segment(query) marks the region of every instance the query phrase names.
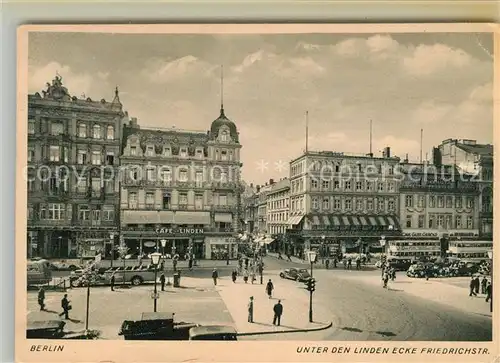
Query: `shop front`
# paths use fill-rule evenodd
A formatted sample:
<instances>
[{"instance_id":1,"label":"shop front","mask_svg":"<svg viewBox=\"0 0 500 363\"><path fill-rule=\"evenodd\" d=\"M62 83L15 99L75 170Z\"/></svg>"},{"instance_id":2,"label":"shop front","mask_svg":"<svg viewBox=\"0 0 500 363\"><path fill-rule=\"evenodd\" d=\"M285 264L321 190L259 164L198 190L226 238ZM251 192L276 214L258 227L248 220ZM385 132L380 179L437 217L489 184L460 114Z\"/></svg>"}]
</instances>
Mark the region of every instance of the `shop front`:
<instances>
[{"instance_id":1,"label":"shop front","mask_svg":"<svg viewBox=\"0 0 500 363\"><path fill-rule=\"evenodd\" d=\"M237 259L238 253L238 238L231 236L206 236L205 241L206 259L218 260Z\"/></svg>"},{"instance_id":2,"label":"shop front","mask_svg":"<svg viewBox=\"0 0 500 363\"><path fill-rule=\"evenodd\" d=\"M37 257L62 259L75 258L77 257L78 252L75 235L71 230L50 228L45 229L38 229L28 230L26 235L27 239L27 258L32 258Z\"/></svg>"}]
</instances>

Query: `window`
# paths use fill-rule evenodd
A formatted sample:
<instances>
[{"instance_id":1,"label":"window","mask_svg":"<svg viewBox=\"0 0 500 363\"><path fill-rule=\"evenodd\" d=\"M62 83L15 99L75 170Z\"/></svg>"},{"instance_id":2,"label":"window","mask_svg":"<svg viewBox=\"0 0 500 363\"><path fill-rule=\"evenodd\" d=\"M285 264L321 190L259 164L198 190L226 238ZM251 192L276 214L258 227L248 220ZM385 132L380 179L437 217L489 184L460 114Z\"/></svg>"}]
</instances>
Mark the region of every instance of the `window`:
<instances>
[{"instance_id":1,"label":"window","mask_svg":"<svg viewBox=\"0 0 500 363\"><path fill-rule=\"evenodd\" d=\"M360 181L356 182L356 189L357 191L361 191L362 189L362 183L363 182Z\"/></svg>"},{"instance_id":2,"label":"window","mask_svg":"<svg viewBox=\"0 0 500 363\"><path fill-rule=\"evenodd\" d=\"M146 180L150 182L156 181L155 180L155 175L156 175L155 171L156 171L154 167L148 167L146 170Z\"/></svg>"},{"instance_id":3,"label":"window","mask_svg":"<svg viewBox=\"0 0 500 363\"><path fill-rule=\"evenodd\" d=\"M316 198L312 198L312 208L316 210L319 209L319 203L318 198L314 197Z\"/></svg>"},{"instance_id":4,"label":"window","mask_svg":"<svg viewBox=\"0 0 500 363\"><path fill-rule=\"evenodd\" d=\"M32 206L28 206L27 209L27 218L28 220L32 220L33 219L33 215L34 211Z\"/></svg>"},{"instance_id":5,"label":"window","mask_svg":"<svg viewBox=\"0 0 500 363\"><path fill-rule=\"evenodd\" d=\"M424 207L425 196L417 196L417 207L421 208Z\"/></svg>"},{"instance_id":6,"label":"window","mask_svg":"<svg viewBox=\"0 0 500 363\"><path fill-rule=\"evenodd\" d=\"M394 182L389 182L388 185L388 191L393 192L395 191L395 186Z\"/></svg>"},{"instance_id":7,"label":"window","mask_svg":"<svg viewBox=\"0 0 500 363\"><path fill-rule=\"evenodd\" d=\"M195 197L195 209L199 209L197 210L203 209L203 195L201 194L196 194Z\"/></svg>"},{"instance_id":8,"label":"window","mask_svg":"<svg viewBox=\"0 0 500 363\"><path fill-rule=\"evenodd\" d=\"M437 199L437 207L439 208L443 208L444 206L444 197L442 196L438 196Z\"/></svg>"},{"instance_id":9,"label":"window","mask_svg":"<svg viewBox=\"0 0 500 363\"><path fill-rule=\"evenodd\" d=\"M407 195L405 198L405 206L408 207L413 207L413 195Z\"/></svg>"},{"instance_id":10,"label":"window","mask_svg":"<svg viewBox=\"0 0 500 363\"><path fill-rule=\"evenodd\" d=\"M437 218L437 226L440 227L444 227L444 216L442 215L438 215Z\"/></svg>"},{"instance_id":11,"label":"window","mask_svg":"<svg viewBox=\"0 0 500 363\"><path fill-rule=\"evenodd\" d=\"M345 190L351 190L351 182L349 181L345 181Z\"/></svg>"},{"instance_id":12,"label":"window","mask_svg":"<svg viewBox=\"0 0 500 363\"><path fill-rule=\"evenodd\" d=\"M132 209L136 209L137 207L137 193L133 192L129 194L129 208Z\"/></svg>"},{"instance_id":13,"label":"window","mask_svg":"<svg viewBox=\"0 0 500 363\"><path fill-rule=\"evenodd\" d=\"M130 155L132 156L136 156L137 154L137 147L135 146L131 146L130 149Z\"/></svg>"},{"instance_id":14,"label":"window","mask_svg":"<svg viewBox=\"0 0 500 363\"><path fill-rule=\"evenodd\" d=\"M60 148L61 147L52 145L50 146L49 147L49 160L55 162L61 161L60 160Z\"/></svg>"},{"instance_id":15,"label":"window","mask_svg":"<svg viewBox=\"0 0 500 363\"><path fill-rule=\"evenodd\" d=\"M78 210L78 219L82 221L86 221L90 219L90 210L88 205L79 205Z\"/></svg>"},{"instance_id":16,"label":"window","mask_svg":"<svg viewBox=\"0 0 500 363\"><path fill-rule=\"evenodd\" d=\"M87 180L83 178L84 179L81 179L77 180L77 191L81 193L82 193L86 192L88 187L87 184Z\"/></svg>"},{"instance_id":17,"label":"window","mask_svg":"<svg viewBox=\"0 0 500 363\"><path fill-rule=\"evenodd\" d=\"M377 201L378 206L378 210L380 211L384 211L385 209L385 201L382 199L378 199L378 203Z\"/></svg>"},{"instance_id":18,"label":"window","mask_svg":"<svg viewBox=\"0 0 500 363\"><path fill-rule=\"evenodd\" d=\"M473 229L473 217L471 216L467 216L467 229Z\"/></svg>"},{"instance_id":19,"label":"window","mask_svg":"<svg viewBox=\"0 0 500 363\"><path fill-rule=\"evenodd\" d=\"M202 159L203 157L203 150L201 149L197 149L196 152L196 156L198 159ZM232 156L232 151L231 154Z\"/></svg>"},{"instance_id":20,"label":"window","mask_svg":"<svg viewBox=\"0 0 500 363\"><path fill-rule=\"evenodd\" d=\"M226 171L222 171L221 174L221 182L226 183L228 182L227 172Z\"/></svg>"},{"instance_id":21,"label":"window","mask_svg":"<svg viewBox=\"0 0 500 363\"><path fill-rule=\"evenodd\" d=\"M50 131L51 135L55 135L55 136L63 134L64 130L64 125L60 122L52 122L51 125Z\"/></svg>"},{"instance_id":22,"label":"window","mask_svg":"<svg viewBox=\"0 0 500 363\"><path fill-rule=\"evenodd\" d=\"M104 221L113 221L114 219L115 213L114 206L108 205L110 206L107 205L103 206L102 216Z\"/></svg>"},{"instance_id":23,"label":"window","mask_svg":"<svg viewBox=\"0 0 500 363\"><path fill-rule=\"evenodd\" d=\"M101 165L101 153L98 151L92 151L92 164L95 165Z\"/></svg>"},{"instance_id":24,"label":"window","mask_svg":"<svg viewBox=\"0 0 500 363\"><path fill-rule=\"evenodd\" d=\"M163 208L166 209L170 209L171 197L170 193L169 192L165 192L163 195Z\"/></svg>"},{"instance_id":25,"label":"window","mask_svg":"<svg viewBox=\"0 0 500 363\"><path fill-rule=\"evenodd\" d=\"M182 157L187 157L187 149L185 148L180 148L179 156L180 155Z\"/></svg>"},{"instance_id":26,"label":"window","mask_svg":"<svg viewBox=\"0 0 500 363\"><path fill-rule=\"evenodd\" d=\"M171 156L171 151L170 147L164 147L163 150L163 156L167 156L165 157Z\"/></svg>"},{"instance_id":27,"label":"window","mask_svg":"<svg viewBox=\"0 0 500 363\"><path fill-rule=\"evenodd\" d=\"M467 208L474 208L474 199L471 197L467 197Z\"/></svg>"},{"instance_id":28,"label":"window","mask_svg":"<svg viewBox=\"0 0 500 363\"><path fill-rule=\"evenodd\" d=\"M68 147L64 147L63 150L63 158L65 163L68 163L69 155L69 151Z\"/></svg>"},{"instance_id":29,"label":"window","mask_svg":"<svg viewBox=\"0 0 500 363\"><path fill-rule=\"evenodd\" d=\"M316 180L311 180L311 188L313 189L317 189L318 187L318 181Z\"/></svg>"},{"instance_id":30,"label":"window","mask_svg":"<svg viewBox=\"0 0 500 363\"><path fill-rule=\"evenodd\" d=\"M462 208L462 196L455 196L455 208Z\"/></svg>"},{"instance_id":31,"label":"window","mask_svg":"<svg viewBox=\"0 0 500 363\"><path fill-rule=\"evenodd\" d=\"M221 153L221 160L226 161L228 160L227 152L226 150L222 150Z\"/></svg>"},{"instance_id":32,"label":"window","mask_svg":"<svg viewBox=\"0 0 500 363\"><path fill-rule=\"evenodd\" d=\"M154 156L154 146L147 146L146 151L146 156Z\"/></svg>"},{"instance_id":33,"label":"window","mask_svg":"<svg viewBox=\"0 0 500 363\"><path fill-rule=\"evenodd\" d=\"M87 162L87 152L83 150L78 150L77 153L77 163L80 164L86 164Z\"/></svg>"},{"instance_id":34,"label":"window","mask_svg":"<svg viewBox=\"0 0 500 363\"><path fill-rule=\"evenodd\" d=\"M336 173L340 172L340 165L336 164L335 167L335 172L338 172Z\"/></svg>"},{"instance_id":35,"label":"window","mask_svg":"<svg viewBox=\"0 0 500 363\"><path fill-rule=\"evenodd\" d=\"M196 187L203 187L203 172L201 171L197 171L195 175L195 181Z\"/></svg>"},{"instance_id":36,"label":"window","mask_svg":"<svg viewBox=\"0 0 500 363\"><path fill-rule=\"evenodd\" d=\"M446 196L446 208L452 208L453 206L453 200L452 196Z\"/></svg>"},{"instance_id":37,"label":"window","mask_svg":"<svg viewBox=\"0 0 500 363\"><path fill-rule=\"evenodd\" d=\"M330 185L328 180L323 180L322 183L322 188L323 190L327 190L329 189L329 185Z\"/></svg>"},{"instance_id":38,"label":"window","mask_svg":"<svg viewBox=\"0 0 500 363\"><path fill-rule=\"evenodd\" d=\"M425 226L425 215L419 215L418 218L418 228L424 228Z\"/></svg>"},{"instance_id":39,"label":"window","mask_svg":"<svg viewBox=\"0 0 500 363\"><path fill-rule=\"evenodd\" d=\"M87 128L86 124L79 124L78 127L78 137L85 138L87 137Z\"/></svg>"},{"instance_id":40,"label":"window","mask_svg":"<svg viewBox=\"0 0 500 363\"><path fill-rule=\"evenodd\" d=\"M188 175L187 170L183 169L179 171L179 181L182 182L187 182L188 180Z\"/></svg>"},{"instance_id":41,"label":"window","mask_svg":"<svg viewBox=\"0 0 500 363\"><path fill-rule=\"evenodd\" d=\"M106 163L109 165L114 165L114 152L112 152L108 151L107 153L106 151Z\"/></svg>"},{"instance_id":42,"label":"window","mask_svg":"<svg viewBox=\"0 0 500 363\"><path fill-rule=\"evenodd\" d=\"M461 229L462 227L462 217L461 215L457 215L456 217L455 215L455 228L457 229Z\"/></svg>"},{"instance_id":43,"label":"window","mask_svg":"<svg viewBox=\"0 0 500 363\"><path fill-rule=\"evenodd\" d=\"M350 199L346 199L345 202L345 208L346 210L350 210L352 207L352 200Z\"/></svg>"},{"instance_id":44,"label":"window","mask_svg":"<svg viewBox=\"0 0 500 363\"><path fill-rule=\"evenodd\" d=\"M33 147L29 147L28 150L27 161L29 162L33 162L35 158L34 155L35 152Z\"/></svg>"},{"instance_id":45,"label":"window","mask_svg":"<svg viewBox=\"0 0 500 363\"><path fill-rule=\"evenodd\" d=\"M340 182L337 180L335 180L334 183L334 189L337 190L340 188Z\"/></svg>"},{"instance_id":46,"label":"window","mask_svg":"<svg viewBox=\"0 0 500 363\"><path fill-rule=\"evenodd\" d=\"M451 229L453 227L452 224L452 215L446 215L445 218L445 228L447 229Z\"/></svg>"},{"instance_id":47,"label":"window","mask_svg":"<svg viewBox=\"0 0 500 363\"><path fill-rule=\"evenodd\" d=\"M41 219L56 220L60 220L64 219L65 211L65 205L63 204L49 204L46 206L42 206L41 211Z\"/></svg>"},{"instance_id":48,"label":"window","mask_svg":"<svg viewBox=\"0 0 500 363\"><path fill-rule=\"evenodd\" d=\"M341 200L339 199L334 199L334 209L338 210L341 209Z\"/></svg>"},{"instance_id":49,"label":"window","mask_svg":"<svg viewBox=\"0 0 500 363\"><path fill-rule=\"evenodd\" d=\"M110 125L107 128L107 139L109 140L113 140L114 138L114 127Z\"/></svg>"},{"instance_id":50,"label":"window","mask_svg":"<svg viewBox=\"0 0 500 363\"><path fill-rule=\"evenodd\" d=\"M429 215L428 228L432 229L435 228L434 225L434 219L435 219L434 215Z\"/></svg>"},{"instance_id":51,"label":"window","mask_svg":"<svg viewBox=\"0 0 500 363\"><path fill-rule=\"evenodd\" d=\"M188 203L188 198L187 193L180 193L179 196L179 204L182 205L187 205Z\"/></svg>"},{"instance_id":52,"label":"window","mask_svg":"<svg viewBox=\"0 0 500 363\"><path fill-rule=\"evenodd\" d=\"M367 181L366 185L367 189L367 191L371 192L372 191L374 190L374 183L370 181Z\"/></svg>"},{"instance_id":53,"label":"window","mask_svg":"<svg viewBox=\"0 0 500 363\"><path fill-rule=\"evenodd\" d=\"M329 210L330 208L329 202L329 198L328 197L324 197L326 198L323 198L323 210Z\"/></svg>"},{"instance_id":54,"label":"window","mask_svg":"<svg viewBox=\"0 0 500 363\"><path fill-rule=\"evenodd\" d=\"M357 164L358 166L358 172L362 172L363 170L362 169L362 165L361 164Z\"/></svg>"},{"instance_id":55,"label":"window","mask_svg":"<svg viewBox=\"0 0 500 363\"><path fill-rule=\"evenodd\" d=\"M373 210L373 201L372 199L368 199L367 202L367 210Z\"/></svg>"},{"instance_id":56,"label":"window","mask_svg":"<svg viewBox=\"0 0 500 363\"><path fill-rule=\"evenodd\" d=\"M101 179L99 178L94 177L93 179L92 177L92 191L95 192L100 192L102 187Z\"/></svg>"},{"instance_id":57,"label":"window","mask_svg":"<svg viewBox=\"0 0 500 363\"><path fill-rule=\"evenodd\" d=\"M407 215L406 218L406 228L412 228L412 217L411 215Z\"/></svg>"},{"instance_id":58,"label":"window","mask_svg":"<svg viewBox=\"0 0 500 363\"><path fill-rule=\"evenodd\" d=\"M356 202L356 209L358 210L362 210L363 208L363 200L359 199L357 199Z\"/></svg>"},{"instance_id":59,"label":"window","mask_svg":"<svg viewBox=\"0 0 500 363\"><path fill-rule=\"evenodd\" d=\"M388 201L388 210L393 211L395 210L395 201L391 199L391 200Z\"/></svg>"},{"instance_id":60,"label":"window","mask_svg":"<svg viewBox=\"0 0 500 363\"><path fill-rule=\"evenodd\" d=\"M92 212L92 222L100 222L101 220L101 211L97 205L96 209L93 209Z\"/></svg>"},{"instance_id":61,"label":"window","mask_svg":"<svg viewBox=\"0 0 500 363\"><path fill-rule=\"evenodd\" d=\"M112 180L105 180L104 183L104 192L107 194L113 194L115 193L114 186L114 181Z\"/></svg>"},{"instance_id":62,"label":"window","mask_svg":"<svg viewBox=\"0 0 500 363\"><path fill-rule=\"evenodd\" d=\"M221 141L226 142L230 141L229 140L229 135L227 131L225 130L224 129L221 133Z\"/></svg>"},{"instance_id":63,"label":"window","mask_svg":"<svg viewBox=\"0 0 500 363\"><path fill-rule=\"evenodd\" d=\"M383 192L384 190L384 184L383 182L379 182L378 185L378 191Z\"/></svg>"},{"instance_id":64,"label":"window","mask_svg":"<svg viewBox=\"0 0 500 363\"><path fill-rule=\"evenodd\" d=\"M164 184L168 184L171 182L172 178L172 173L170 169L162 169L160 173L161 182Z\"/></svg>"},{"instance_id":65,"label":"window","mask_svg":"<svg viewBox=\"0 0 500 363\"><path fill-rule=\"evenodd\" d=\"M219 205L224 206L222 205L227 205L227 196L225 195L220 195L219 198Z\"/></svg>"},{"instance_id":66,"label":"window","mask_svg":"<svg viewBox=\"0 0 500 363\"><path fill-rule=\"evenodd\" d=\"M154 193L150 192L147 192L146 195L146 206L150 207L154 206Z\"/></svg>"},{"instance_id":67,"label":"window","mask_svg":"<svg viewBox=\"0 0 500 363\"><path fill-rule=\"evenodd\" d=\"M99 125L94 125L93 128L93 138L96 139L100 139L102 137L101 126Z\"/></svg>"},{"instance_id":68,"label":"window","mask_svg":"<svg viewBox=\"0 0 500 363\"><path fill-rule=\"evenodd\" d=\"M28 123L28 134L35 134L35 121L33 120L29 120Z\"/></svg>"},{"instance_id":69,"label":"window","mask_svg":"<svg viewBox=\"0 0 500 363\"><path fill-rule=\"evenodd\" d=\"M434 196L429 196L429 207L431 208L435 208L436 206L436 197Z\"/></svg>"}]
</instances>

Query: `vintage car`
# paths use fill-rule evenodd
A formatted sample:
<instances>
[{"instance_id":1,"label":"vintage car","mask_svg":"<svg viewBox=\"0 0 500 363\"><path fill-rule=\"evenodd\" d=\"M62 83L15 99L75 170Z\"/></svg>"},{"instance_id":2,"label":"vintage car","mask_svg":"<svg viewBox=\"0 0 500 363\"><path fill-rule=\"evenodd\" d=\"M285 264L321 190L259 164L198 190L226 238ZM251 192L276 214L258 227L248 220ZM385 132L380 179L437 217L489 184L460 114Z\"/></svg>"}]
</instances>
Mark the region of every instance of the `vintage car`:
<instances>
[{"instance_id":1,"label":"vintage car","mask_svg":"<svg viewBox=\"0 0 500 363\"><path fill-rule=\"evenodd\" d=\"M124 321L119 332L119 335L123 336L125 340L189 340L190 335L189 334L190 329L199 326L199 324L180 322L178 323L174 322L174 313L164 312L158 312L154 313L142 313L141 320L133 321Z\"/></svg>"},{"instance_id":2,"label":"vintage car","mask_svg":"<svg viewBox=\"0 0 500 363\"><path fill-rule=\"evenodd\" d=\"M111 277L113 274L115 277L115 284L131 284L136 286L144 283L153 282L155 277L155 269L151 266L140 265L140 266L124 266L115 267L94 269L93 273L90 276L90 281L91 285L105 285L110 283ZM71 287L77 287L86 286L87 280L84 274L84 270L76 270L71 273L70 277Z\"/></svg>"},{"instance_id":3,"label":"vintage car","mask_svg":"<svg viewBox=\"0 0 500 363\"><path fill-rule=\"evenodd\" d=\"M305 282L312 278L311 277L307 269L288 268L282 271L279 276L284 279L289 279L301 282Z\"/></svg>"}]
</instances>

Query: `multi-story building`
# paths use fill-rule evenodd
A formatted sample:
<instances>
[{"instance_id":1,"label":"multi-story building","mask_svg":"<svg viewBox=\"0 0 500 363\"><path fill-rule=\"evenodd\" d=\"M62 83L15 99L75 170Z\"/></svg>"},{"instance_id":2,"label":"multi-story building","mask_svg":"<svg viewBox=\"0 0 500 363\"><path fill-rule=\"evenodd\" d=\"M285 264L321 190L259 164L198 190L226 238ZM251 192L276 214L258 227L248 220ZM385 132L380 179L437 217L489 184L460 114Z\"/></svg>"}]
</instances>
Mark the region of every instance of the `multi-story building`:
<instances>
[{"instance_id":1,"label":"multi-story building","mask_svg":"<svg viewBox=\"0 0 500 363\"><path fill-rule=\"evenodd\" d=\"M117 178L119 163L121 123L124 115L117 88L112 102L104 100L94 101L89 98L81 99L71 95L63 85L61 76L56 76L52 83L47 83L47 90L28 96L28 174L27 178L28 200L28 257L42 256L48 258L94 257L99 250L109 255L117 233L119 211Z\"/></svg>"},{"instance_id":2,"label":"multi-story building","mask_svg":"<svg viewBox=\"0 0 500 363\"><path fill-rule=\"evenodd\" d=\"M402 239L389 241L388 255L399 256L411 256L446 257L450 241L458 239L477 239L479 235L479 188L470 176L461 174L459 170L453 165L412 164L404 163L399 166L402 178L399 189L400 217L402 233Z\"/></svg>"},{"instance_id":3,"label":"multi-story building","mask_svg":"<svg viewBox=\"0 0 500 363\"><path fill-rule=\"evenodd\" d=\"M400 233L399 220L398 186L399 182L395 171L400 159L390 155L390 149L386 148L381 158L370 155L355 155L336 152L323 151L319 152L309 151L290 162L290 208L287 235L287 252L307 257L306 251L317 248L321 253L327 254L339 249L348 252L352 250L367 250L363 247L379 248L381 236L392 236Z\"/></svg>"},{"instance_id":4,"label":"multi-story building","mask_svg":"<svg viewBox=\"0 0 500 363\"><path fill-rule=\"evenodd\" d=\"M270 179L268 184L267 182L263 185L258 188L257 193L257 229L256 233L262 235L268 234L267 225L267 198L268 194L271 190L273 183L274 185L274 180Z\"/></svg>"},{"instance_id":5,"label":"multi-story building","mask_svg":"<svg viewBox=\"0 0 500 363\"><path fill-rule=\"evenodd\" d=\"M257 188L261 189L260 186L254 187L252 182L247 189L242 197L242 201L244 212L244 232L251 235L255 233L257 224L258 205L258 201Z\"/></svg>"},{"instance_id":6,"label":"multi-story building","mask_svg":"<svg viewBox=\"0 0 500 363\"><path fill-rule=\"evenodd\" d=\"M284 238L287 228L288 230L289 208L289 201L290 181L287 177L279 181L272 184L270 190L267 195L267 229L269 235L270 233L276 249L284 250Z\"/></svg>"},{"instance_id":7,"label":"multi-story building","mask_svg":"<svg viewBox=\"0 0 500 363\"><path fill-rule=\"evenodd\" d=\"M220 116L212 123L209 132L174 129L147 129L138 125L136 119L132 119L128 125L124 127L123 148L121 159L121 167L124 172L121 190L121 231L123 242L132 252L141 255L148 254L162 247L162 240L166 241L165 252L184 254L190 251L198 258L225 258L229 252L229 258L236 258L238 250L237 236L240 230L241 193L240 172L241 167L239 135L235 124L226 117L222 106Z\"/></svg>"},{"instance_id":8,"label":"multi-story building","mask_svg":"<svg viewBox=\"0 0 500 363\"><path fill-rule=\"evenodd\" d=\"M482 239L492 239L493 235L493 145L487 144L478 144L476 140L446 139L438 147L434 149L433 161L435 165L455 165L462 174L468 174L473 176L479 187L480 197L478 206L479 212L479 219L478 226L480 235Z\"/></svg>"}]
</instances>

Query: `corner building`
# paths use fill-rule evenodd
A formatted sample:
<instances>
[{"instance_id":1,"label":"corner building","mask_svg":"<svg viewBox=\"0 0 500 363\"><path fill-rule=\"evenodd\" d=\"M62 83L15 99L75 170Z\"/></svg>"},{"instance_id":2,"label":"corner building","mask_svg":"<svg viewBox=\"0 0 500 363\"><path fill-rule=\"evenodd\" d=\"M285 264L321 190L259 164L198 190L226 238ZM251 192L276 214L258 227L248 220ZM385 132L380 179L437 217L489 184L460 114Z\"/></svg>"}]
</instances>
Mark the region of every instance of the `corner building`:
<instances>
[{"instance_id":1,"label":"corner building","mask_svg":"<svg viewBox=\"0 0 500 363\"><path fill-rule=\"evenodd\" d=\"M226 117L221 106L220 116L213 121L209 132L174 129L150 129L141 127L134 118L124 127L123 152L121 159L122 178L121 193L121 227L122 243L126 245L132 254L146 255L156 250L162 250L161 240L166 240L165 253L178 253L182 256L190 250L197 259L221 259L238 257L237 235L241 228L241 196L240 171L241 167L239 135L235 124Z\"/></svg>"},{"instance_id":2,"label":"corner building","mask_svg":"<svg viewBox=\"0 0 500 363\"><path fill-rule=\"evenodd\" d=\"M28 96L28 147L27 160L28 166L27 185L28 195L27 242L28 257L60 258L93 257L100 251L109 257L114 240L117 236L119 220L119 208L118 197L119 185L117 176L119 163L121 123L124 115L117 88L112 102L104 100L94 101L90 98L82 99L72 96L62 82L62 77L56 76L52 83L47 83L47 90Z\"/></svg>"}]
</instances>

